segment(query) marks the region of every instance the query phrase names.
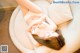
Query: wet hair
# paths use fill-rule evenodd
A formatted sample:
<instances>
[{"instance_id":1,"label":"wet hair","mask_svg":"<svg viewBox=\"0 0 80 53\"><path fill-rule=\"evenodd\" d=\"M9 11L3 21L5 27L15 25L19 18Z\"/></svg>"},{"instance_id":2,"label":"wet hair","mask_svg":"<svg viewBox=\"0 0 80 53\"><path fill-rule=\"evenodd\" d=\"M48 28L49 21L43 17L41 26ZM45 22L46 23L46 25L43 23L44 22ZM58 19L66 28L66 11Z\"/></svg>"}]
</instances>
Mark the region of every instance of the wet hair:
<instances>
[{"instance_id":1,"label":"wet hair","mask_svg":"<svg viewBox=\"0 0 80 53\"><path fill-rule=\"evenodd\" d=\"M57 37L53 36L55 37L50 37L50 38L46 40L42 39L39 37L37 36L39 35L33 34L32 34L35 40L39 42L41 44L53 49L58 50L62 48L65 44L65 41L60 31L61 30L56 30L56 32L60 35Z\"/></svg>"}]
</instances>

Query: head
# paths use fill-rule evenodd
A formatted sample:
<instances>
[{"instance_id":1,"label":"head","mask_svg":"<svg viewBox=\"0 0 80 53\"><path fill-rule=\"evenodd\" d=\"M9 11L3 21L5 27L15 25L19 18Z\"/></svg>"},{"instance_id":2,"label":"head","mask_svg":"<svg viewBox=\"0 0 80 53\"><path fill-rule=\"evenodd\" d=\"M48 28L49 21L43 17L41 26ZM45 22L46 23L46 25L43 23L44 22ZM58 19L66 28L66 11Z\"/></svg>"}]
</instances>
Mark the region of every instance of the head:
<instances>
[{"instance_id":1,"label":"head","mask_svg":"<svg viewBox=\"0 0 80 53\"><path fill-rule=\"evenodd\" d=\"M33 33L31 34L36 34L37 35L42 39L47 39L51 37L58 37L60 35L56 32L55 32L49 28L47 28L45 24L41 24L38 26L33 26L31 32Z\"/></svg>"},{"instance_id":2,"label":"head","mask_svg":"<svg viewBox=\"0 0 80 53\"><path fill-rule=\"evenodd\" d=\"M39 42L41 44L53 49L60 50L65 44L64 38L63 37L60 31L59 30L55 31L60 34L59 35L58 37L50 37L50 38L46 40L42 39L37 35L36 34L32 34L35 40Z\"/></svg>"}]
</instances>

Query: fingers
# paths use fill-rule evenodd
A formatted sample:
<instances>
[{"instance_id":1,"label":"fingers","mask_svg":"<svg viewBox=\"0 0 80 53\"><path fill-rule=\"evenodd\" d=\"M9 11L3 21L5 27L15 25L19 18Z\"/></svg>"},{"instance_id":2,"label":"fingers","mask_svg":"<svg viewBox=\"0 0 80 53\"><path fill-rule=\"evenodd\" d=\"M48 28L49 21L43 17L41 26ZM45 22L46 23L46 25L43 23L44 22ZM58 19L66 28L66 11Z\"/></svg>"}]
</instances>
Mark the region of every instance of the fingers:
<instances>
[{"instance_id":1,"label":"fingers","mask_svg":"<svg viewBox=\"0 0 80 53\"><path fill-rule=\"evenodd\" d=\"M33 21L34 22L31 22L27 28L27 31L30 31L33 26L36 25L36 26L41 23L41 22L45 20L46 16L47 15L43 15L42 17L38 19Z\"/></svg>"},{"instance_id":2,"label":"fingers","mask_svg":"<svg viewBox=\"0 0 80 53\"><path fill-rule=\"evenodd\" d=\"M50 27L51 28L53 29L51 30L56 30L57 29L57 25L53 22L55 21L52 21L47 15L46 21L49 23Z\"/></svg>"},{"instance_id":3,"label":"fingers","mask_svg":"<svg viewBox=\"0 0 80 53\"><path fill-rule=\"evenodd\" d=\"M58 37L60 35L56 32L50 33L51 35L48 37Z\"/></svg>"},{"instance_id":4,"label":"fingers","mask_svg":"<svg viewBox=\"0 0 80 53\"><path fill-rule=\"evenodd\" d=\"M46 33L42 38L42 39L46 40L52 37L58 37L60 35L56 32L48 32L50 33Z\"/></svg>"}]
</instances>

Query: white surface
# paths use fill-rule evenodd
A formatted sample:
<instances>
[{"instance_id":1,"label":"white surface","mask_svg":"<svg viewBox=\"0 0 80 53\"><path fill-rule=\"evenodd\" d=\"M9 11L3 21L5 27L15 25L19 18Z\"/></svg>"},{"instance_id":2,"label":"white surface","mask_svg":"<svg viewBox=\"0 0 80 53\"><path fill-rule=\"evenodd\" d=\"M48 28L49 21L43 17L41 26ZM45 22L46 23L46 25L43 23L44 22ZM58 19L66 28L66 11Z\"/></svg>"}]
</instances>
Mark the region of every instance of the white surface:
<instances>
[{"instance_id":1,"label":"white surface","mask_svg":"<svg viewBox=\"0 0 80 53\"><path fill-rule=\"evenodd\" d=\"M20 18L22 18L22 13L19 13L20 12L20 8L18 6L13 13L10 20L10 24L9 24L9 32L10 32L10 36L14 44L21 52L24 53L24 52L28 52L28 53L34 53L34 51L33 50L29 50L28 47L26 48L26 46L29 46L27 44L29 44L30 41L29 41L29 39L27 39L28 37L25 37L26 35L25 35L25 32L23 32L23 30L20 29L25 28L26 26L24 26L25 23L24 23L24 21L22 21L20 22L19 20L22 20ZM17 20L17 23L15 23L16 22L16 19L15 19L16 17L19 18L19 20ZM17 29L15 30L15 25L17 25L19 28L16 27ZM21 25L20 23L22 22L23 24ZM27 41L29 42L27 43ZM16 16L19 16L19 17ZM25 29L24 30L25 31ZM24 42L24 41L26 41ZM19 23L19 24L18 24ZM17 24L18 24L18 25ZM19 25L20 24L20 25Z\"/></svg>"},{"instance_id":2,"label":"white surface","mask_svg":"<svg viewBox=\"0 0 80 53\"><path fill-rule=\"evenodd\" d=\"M80 14L79 16L80 12L80 5L76 5L78 4L74 5L71 5L71 6L73 17L74 18L72 22L65 27L66 26L62 27L61 26L61 30L65 39L66 43L67 44L63 47L64 49L62 50L66 50L70 52L73 52L80 48ZM19 50L23 52L27 52L28 48L27 50L27 47L29 43L27 43L27 40L29 42L28 37L27 37L25 32L26 26L25 22L24 21L22 13L19 8L17 8L12 15L10 22L10 25L9 29L11 38L14 43ZM32 49L31 51L33 52ZM64 25L65 25L65 24L64 23ZM63 25L62 24L62 26L63 26ZM65 47L66 46L68 47ZM31 52L30 51L30 53L31 53Z\"/></svg>"}]
</instances>

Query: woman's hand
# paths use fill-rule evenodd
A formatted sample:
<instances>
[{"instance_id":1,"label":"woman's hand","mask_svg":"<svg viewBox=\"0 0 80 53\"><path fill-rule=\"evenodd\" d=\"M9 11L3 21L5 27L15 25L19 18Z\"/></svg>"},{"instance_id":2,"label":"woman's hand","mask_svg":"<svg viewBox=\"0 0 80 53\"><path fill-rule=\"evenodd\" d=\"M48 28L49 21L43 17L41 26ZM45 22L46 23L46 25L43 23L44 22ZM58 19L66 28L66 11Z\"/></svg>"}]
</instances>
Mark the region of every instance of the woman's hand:
<instances>
[{"instance_id":1,"label":"woman's hand","mask_svg":"<svg viewBox=\"0 0 80 53\"><path fill-rule=\"evenodd\" d=\"M32 28L35 24L36 26L41 23L42 23L42 20L43 22L46 18L46 15L41 15L41 17L39 19L35 20L29 24L28 28L27 26L27 31L31 31Z\"/></svg>"}]
</instances>

